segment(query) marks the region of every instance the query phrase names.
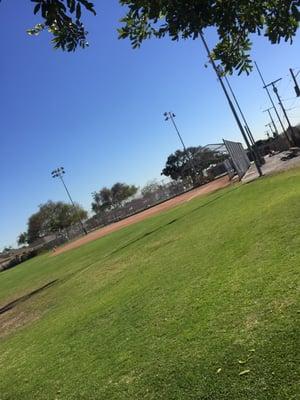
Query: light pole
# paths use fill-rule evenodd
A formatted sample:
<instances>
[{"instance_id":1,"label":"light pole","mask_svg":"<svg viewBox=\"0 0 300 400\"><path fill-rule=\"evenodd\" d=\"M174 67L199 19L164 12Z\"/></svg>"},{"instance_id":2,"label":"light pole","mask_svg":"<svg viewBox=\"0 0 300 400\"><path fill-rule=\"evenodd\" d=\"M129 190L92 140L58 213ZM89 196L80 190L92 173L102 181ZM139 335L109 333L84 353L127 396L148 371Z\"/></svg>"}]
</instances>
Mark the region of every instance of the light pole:
<instances>
[{"instance_id":1,"label":"light pole","mask_svg":"<svg viewBox=\"0 0 300 400\"><path fill-rule=\"evenodd\" d=\"M85 235L86 234L88 233L84 226L80 217L77 209L73 200L67 187L63 178L63 176L65 173L64 167L59 167L51 172L52 178L59 178L61 181L64 187L72 205L79 218L79 221L82 229Z\"/></svg>"},{"instance_id":2,"label":"light pole","mask_svg":"<svg viewBox=\"0 0 300 400\"><path fill-rule=\"evenodd\" d=\"M196 182L198 181L198 175L193 161L186 147L182 137L176 124L174 118L177 116L172 112L166 112L163 114L165 118L165 121L171 120L177 134L182 145L185 153L188 159L195 176Z\"/></svg>"},{"instance_id":3,"label":"light pole","mask_svg":"<svg viewBox=\"0 0 300 400\"><path fill-rule=\"evenodd\" d=\"M207 43L203 34L203 32L200 32L200 37L207 53L209 59L214 70L216 74L223 91L225 95L236 122L239 128L250 154L252 155L254 162L255 165L258 172L259 176L263 175L260 165L257 160L255 156L252 148L247 137L247 135L243 127L236 110L228 93L220 73L219 74L218 68L211 53Z\"/></svg>"}]
</instances>

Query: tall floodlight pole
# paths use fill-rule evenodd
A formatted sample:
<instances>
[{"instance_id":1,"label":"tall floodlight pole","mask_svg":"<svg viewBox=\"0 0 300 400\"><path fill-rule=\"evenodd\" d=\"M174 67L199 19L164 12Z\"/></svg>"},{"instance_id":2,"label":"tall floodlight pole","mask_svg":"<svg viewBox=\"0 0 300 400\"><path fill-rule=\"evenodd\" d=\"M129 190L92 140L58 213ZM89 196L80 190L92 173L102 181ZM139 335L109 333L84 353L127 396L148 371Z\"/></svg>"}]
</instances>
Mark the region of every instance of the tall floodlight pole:
<instances>
[{"instance_id":1,"label":"tall floodlight pole","mask_svg":"<svg viewBox=\"0 0 300 400\"><path fill-rule=\"evenodd\" d=\"M241 122L236 111L229 95L222 79L221 75L218 70L217 66L212 56L206 41L202 32L200 32L200 36L203 44L205 48L210 61L216 74L220 84L223 90L232 112L238 126L245 142L249 151L253 158L256 168L260 177L263 175L261 170L260 165L257 161L254 153Z\"/></svg>"},{"instance_id":2,"label":"tall floodlight pole","mask_svg":"<svg viewBox=\"0 0 300 400\"><path fill-rule=\"evenodd\" d=\"M166 121L170 120L172 123L176 132L181 143L185 153L188 159L192 169L193 170L195 175L195 179L198 180L197 178L198 176L196 168L191 156L190 155L186 147L182 137L176 123L174 119L177 116L172 112L166 112L164 113L165 121Z\"/></svg>"},{"instance_id":3,"label":"tall floodlight pole","mask_svg":"<svg viewBox=\"0 0 300 400\"><path fill-rule=\"evenodd\" d=\"M294 141L295 133L293 128L291 124L288 116L284 106L283 104L277 88L276 85L277 82L281 81L282 78L280 78L276 80L269 83L270 84L265 85L265 88L272 86L274 92L278 100L280 106L282 110L291 132L292 138L294 140L291 140L288 135L286 131L285 133L288 140L291 145L294 145L293 141Z\"/></svg>"},{"instance_id":4,"label":"tall floodlight pole","mask_svg":"<svg viewBox=\"0 0 300 400\"><path fill-rule=\"evenodd\" d=\"M253 152L259 164L261 165L261 159L255 142L254 138L247 121L243 112L238 101L236 96L230 83L226 75L224 75L224 78L231 93L237 107L239 111L245 125L245 130L248 135L248 136L253 147Z\"/></svg>"},{"instance_id":5,"label":"tall floodlight pole","mask_svg":"<svg viewBox=\"0 0 300 400\"><path fill-rule=\"evenodd\" d=\"M265 110L264 111L264 112L268 112L271 122L272 123L274 128L274 133L275 131L277 137L279 134L277 127L271 113L271 109L273 108L269 108Z\"/></svg>"},{"instance_id":6,"label":"tall floodlight pole","mask_svg":"<svg viewBox=\"0 0 300 400\"><path fill-rule=\"evenodd\" d=\"M257 62L256 61L254 62L259 75L264 86L263 87L266 91L271 103L274 110L276 114L278 120L281 126L283 132L287 138L287 139L290 144L290 141L281 119L278 111L273 100L267 85L258 66Z\"/></svg>"},{"instance_id":7,"label":"tall floodlight pole","mask_svg":"<svg viewBox=\"0 0 300 400\"><path fill-rule=\"evenodd\" d=\"M84 226L82 221L80 217L79 216L78 211L73 200L67 187L63 178L63 176L65 173L64 167L59 167L51 172L52 178L59 178L61 181L64 187L68 197L73 207L79 218L79 221L83 232L86 234L88 233Z\"/></svg>"}]
</instances>

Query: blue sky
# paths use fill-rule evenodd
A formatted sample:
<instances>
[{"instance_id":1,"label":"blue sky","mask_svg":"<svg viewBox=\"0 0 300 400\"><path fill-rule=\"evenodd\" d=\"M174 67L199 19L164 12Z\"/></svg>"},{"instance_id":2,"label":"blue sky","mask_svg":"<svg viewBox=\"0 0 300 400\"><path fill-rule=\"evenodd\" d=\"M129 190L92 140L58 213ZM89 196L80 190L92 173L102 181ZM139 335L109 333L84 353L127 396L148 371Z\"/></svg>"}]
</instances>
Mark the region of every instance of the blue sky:
<instances>
[{"instance_id":1,"label":"blue sky","mask_svg":"<svg viewBox=\"0 0 300 400\"><path fill-rule=\"evenodd\" d=\"M38 205L48 200L66 200L62 186L50 177L51 170L62 165L67 171L66 180L75 200L90 210L91 192L120 181L141 185L154 178L160 178L160 172L168 155L180 146L172 127L163 120L162 113L170 109L177 114L177 122L187 145L201 145L218 142L223 138L241 140L240 135L212 70L204 67L206 57L200 41L172 42L168 39L147 41L140 50L131 50L129 41L118 41L116 31L118 21L124 11L115 0L99 2L97 17L86 17L91 47L71 54L53 50L49 43L49 37L46 32L38 37L29 37L24 31L39 21L32 13L31 1L13 1L3 0L0 4L0 33L1 39L0 88L1 117L0 122L1 155L0 224L0 249L6 245L14 244L18 234L25 230L28 217L37 210ZM253 56L259 63L268 81L283 76L279 88L290 112L291 120L295 123L300 121L300 102L295 99L288 68L300 69L300 41L299 34L292 46L284 43L278 46L269 45L264 38L254 38ZM235 89L256 138L264 137L267 118L261 111L269 105L257 75L254 71L250 77L232 77L231 82ZM211 31L207 36L210 45L214 45L214 36Z\"/></svg>"}]
</instances>

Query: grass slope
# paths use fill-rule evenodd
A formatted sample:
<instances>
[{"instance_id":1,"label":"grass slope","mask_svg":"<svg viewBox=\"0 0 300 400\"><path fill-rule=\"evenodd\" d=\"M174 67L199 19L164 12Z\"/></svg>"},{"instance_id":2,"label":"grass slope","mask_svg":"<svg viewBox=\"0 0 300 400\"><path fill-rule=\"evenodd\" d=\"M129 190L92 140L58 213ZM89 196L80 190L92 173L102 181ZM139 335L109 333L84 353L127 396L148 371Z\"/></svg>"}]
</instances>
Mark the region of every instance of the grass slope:
<instances>
[{"instance_id":1,"label":"grass slope","mask_svg":"<svg viewBox=\"0 0 300 400\"><path fill-rule=\"evenodd\" d=\"M274 177L264 178L248 185L232 187L189 203L57 257L42 256L0 274L0 302L2 306L56 280L52 285L22 301L1 316L0 400L63 399L67 400L130 399L264 400L269 399L291 400L297 398L297 318L299 311L296 294L297 272L300 262L300 170L293 170Z\"/></svg>"}]
</instances>

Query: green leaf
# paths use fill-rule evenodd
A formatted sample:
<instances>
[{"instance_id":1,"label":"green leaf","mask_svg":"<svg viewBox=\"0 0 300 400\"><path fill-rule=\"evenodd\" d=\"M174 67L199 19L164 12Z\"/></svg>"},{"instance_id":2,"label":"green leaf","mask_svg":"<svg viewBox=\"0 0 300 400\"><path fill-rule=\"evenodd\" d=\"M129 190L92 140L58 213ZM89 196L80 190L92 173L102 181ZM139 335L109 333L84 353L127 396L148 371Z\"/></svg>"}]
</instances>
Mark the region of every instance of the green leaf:
<instances>
[{"instance_id":1,"label":"green leaf","mask_svg":"<svg viewBox=\"0 0 300 400\"><path fill-rule=\"evenodd\" d=\"M72 14L75 10L75 4L76 6L75 0L70 0L70 11Z\"/></svg>"},{"instance_id":2,"label":"green leaf","mask_svg":"<svg viewBox=\"0 0 300 400\"><path fill-rule=\"evenodd\" d=\"M292 13L294 17L295 17L297 21L300 21L300 14L299 7L294 4L292 6Z\"/></svg>"},{"instance_id":3,"label":"green leaf","mask_svg":"<svg viewBox=\"0 0 300 400\"><path fill-rule=\"evenodd\" d=\"M41 8L41 4L39 3L40 4L36 4L36 6L34 8L34 14L36 15L40 9Z\"/></svg>"},{"instance_id":4,"label":"green leaf","mask_svg":"<svg viewBox=\"0 0 300 400\"><path fill-rule=\"evenodd\" d=\"M78 21L81 17L81 7L80 3L77 3L76 10L76 17Z\"/></svg>"}]
</instances>

